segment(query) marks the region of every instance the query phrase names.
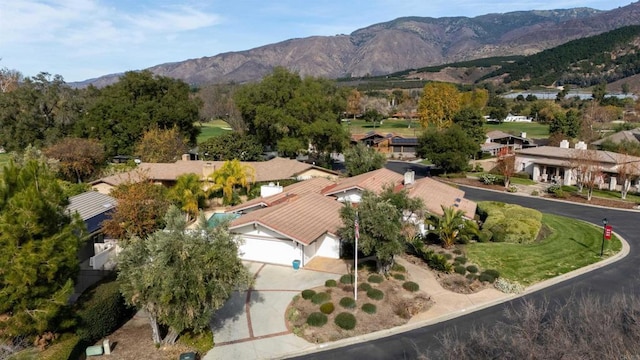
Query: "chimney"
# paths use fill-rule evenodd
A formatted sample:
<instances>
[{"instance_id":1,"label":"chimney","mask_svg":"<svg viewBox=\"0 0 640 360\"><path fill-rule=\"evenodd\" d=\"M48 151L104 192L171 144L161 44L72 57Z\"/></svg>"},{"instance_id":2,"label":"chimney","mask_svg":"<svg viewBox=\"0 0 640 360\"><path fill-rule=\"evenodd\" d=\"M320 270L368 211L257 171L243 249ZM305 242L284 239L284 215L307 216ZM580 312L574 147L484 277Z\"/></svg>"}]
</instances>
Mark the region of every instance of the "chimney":
<instances>
[{"instance_id":1,"label":"chimney","mask_svg":"<svg viewBox=\"0 0 640 360\"><path fill-rule=\"evenodd\" d=\"M584 141L580 141L574 145L575 149L584 150L588 149L587 148L587 144Z\"/></svg>"},{"instance_id":2,"label":"chimney","mask_svg":"<svg viewBox=\"0 0 640 360\"><path fill-rule=\"evenodd\" d=\"M275 183L271 182L267 185L262 185L260 189L260 196L262 197L266 197L278 194L283 192L283 187L278 184L273 184Z\"/></svg>"},{"instance_id":3,"label":"chimney","mask_svg":"<svg viewBox=\"0 0 640 360\"><path fill-rule=\"evenodd\" d=\"M212 163L208 162L204 164L202 170L202 175L205 179L209 177L215 170L215 165Z\"/></svg>"},{"instance_id":4,"label":"chimney","mask_svg":"<svg viewBox=\"0 0 640 360\"><path fill-rule=\"evenodd\" d=\"M525 132L521 132L520 135L520 137L525 138L527 137L527 133Z\"/></svg>"},{"instance_id":5,"label":"chimney","mask_svg":"<svg viewBox=\"0 0 640 360\"><path fill-rule=\"evenodd\" d=\"M565 139L561 141L559 146L560 148L564 148L568 149L569 147L569 141Z\"/></svg>"},{"instance_id":6,"label":"chimney","mask_svg":"<svg viewBox=\"0 0 640 360\"><path fill-rule=\"evenodd\" d=\"M415 180L415 172L411 170L407 170L404 174L404 183L405 187L407 185L413 184Z\"/></svg>"},{"instance_id":7,"label":"chimney","mask_svg":"<svg viewBox=\"0 0 640 360\"><path fill-rule=\"evenodd\" d=\"M190 155L188 154L182 154L181 159L181 160L185 161L189 161L190 159Z\"/></svg>"}]
</instances>

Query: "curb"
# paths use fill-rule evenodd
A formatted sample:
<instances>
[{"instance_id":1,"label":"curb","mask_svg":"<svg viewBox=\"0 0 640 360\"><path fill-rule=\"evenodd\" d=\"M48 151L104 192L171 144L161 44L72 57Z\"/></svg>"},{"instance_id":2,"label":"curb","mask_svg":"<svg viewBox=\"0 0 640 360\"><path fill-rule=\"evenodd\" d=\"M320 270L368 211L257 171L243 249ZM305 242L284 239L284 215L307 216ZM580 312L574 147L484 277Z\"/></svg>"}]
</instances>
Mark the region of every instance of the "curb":
<instances>
[{"instance_id":1,"label":"curb","mask_svg":"<svg viewBox=\"0 0 640 360\"><path fill-rule=\"evenodd\" d=\"M622 249L614 255L600 261L558 276L537 283L526 288L523 292L516 294L505 294L500 298L470 307L454 311L448 314L438 316L434 318L379 331L361 335L332 342L315 345L297 351L279 355L272 359L283 359L311 354L322 351L329 350L369 341L375 340L443 322L500 304L513 300L565 281L606 266L622 259L628 255L630 251L630 246L628 242L618 234L614 232L622 244Z\"/></svg>"}]
</instances>

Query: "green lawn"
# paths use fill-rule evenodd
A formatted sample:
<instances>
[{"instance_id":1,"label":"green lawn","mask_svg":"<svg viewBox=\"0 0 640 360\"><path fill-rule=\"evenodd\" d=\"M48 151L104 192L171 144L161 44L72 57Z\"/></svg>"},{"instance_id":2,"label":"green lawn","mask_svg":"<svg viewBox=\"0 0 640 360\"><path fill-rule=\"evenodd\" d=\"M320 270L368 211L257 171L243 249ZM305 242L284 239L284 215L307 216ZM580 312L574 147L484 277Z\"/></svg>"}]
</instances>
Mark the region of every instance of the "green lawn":
<instances>
[{"instance_id":1,"label":"green lawn","mask_svg":"<svg viewBox=\"0 0 640 360\"><path fill-rule=\"evenodd\" d=\"M197 143L200 143L212 137L218 136L225 133L232 131L228 124L221 120L214 120L214 121L203 123L200 127L201 132L197 138Z\"/></svg>"},{"instance_id":2,"label":"green lawn","mask_svg":"<svg viewBox=\"0 0 640 360\"><path fill-rule=\"evenodd\" d=\"M542 241L532 244L494 243L473 243L465 246L466 255L470 262L477 264L484 269L497 269L505 279L519 282L525 286L560 275L599 261L602 241L602 229L573 219L543 213L543 225L551 229L551 234ZM604 257L609 257L620 251L622 246L620 240L614 236L612 240L605 242L605 248Z\"/></svg>"},{"instance_id":3,"label":"green lawn","mask_svg":"<svg viewBox=\"0 0 640 360\"><path fill-rule=\"evenodd\" d=\"M621 200L621 192L617 191L613 191L605 190L593 189L593 197L597 197L609 199ZM627 194L625 201L626 200L630 202L640 203L640 194L629 191ZM563 191L571 193L578 193L576 186L562 186ZM586 187L582 192L585 197L587 193Z\"/></svg>"},{"instance_id":4,"label":"green lawn","mask_svg":"<svg viewBox=\"0 0 640 360\"><path fill-rule=\"evenodd\" d=\"M527 138L547 138L549 135L549 126L545 124L542 124L535 122L528 123L524 122L506 122L508 123L494 124L484 124L487 131L499 130L504 132L513 134L519 136L521 132L526 132Z\"/></svg>"},{"instance_id":5,"label":"green lawn","mask_svg":"<svg viewBox=\"0 0 640 360\"><path fill-rule=\"evenodd\" d=\"M374 124L360 119L351 119L346 122L346 118L342 123L345 128L349 130L353 134L363 134L373 130L382 133L391 133L391 132L406 136L418 136L421 134L422 130L421 126L417 120L413 121L410 129L408 120L396 119L387 119L383 121L382 126L378 123Z\"/></svg>"}]
</instances>

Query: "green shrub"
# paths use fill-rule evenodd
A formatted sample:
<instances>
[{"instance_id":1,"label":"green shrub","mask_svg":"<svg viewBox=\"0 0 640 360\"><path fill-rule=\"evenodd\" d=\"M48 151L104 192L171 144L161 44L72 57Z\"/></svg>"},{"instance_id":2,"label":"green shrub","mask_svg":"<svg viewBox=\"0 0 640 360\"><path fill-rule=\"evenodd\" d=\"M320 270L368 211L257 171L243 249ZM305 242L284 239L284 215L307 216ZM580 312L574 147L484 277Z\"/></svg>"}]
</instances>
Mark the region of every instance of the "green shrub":
<instances>
[{"instance_id":1,"label":"green shrub","mask_svg":"<svg viewBox=\"0 0 640 360\"><path fill-rule=\"evenodd\" d=\"M367 280L370 283L381 283L384 281L384 277L378 274L373 274L369 276Z\"/></svg>"},{"instance_id":2,"label":"green shrub","mask_svg":"<svg viewBox=\"0 0 640 360\"><path fill-rule=\"evenodd\" d=\"M483 271L478 278L480 281L492 283L499 277L499 272L495 270L491 269Z\"/></svg>"},{"instance_id":3,"label":"green shrub","mask_svg":"<svg viewBox=\"0 0 640 360\"><path fill-rule=\"evenodd\" d=\"M462 265L466 264L467 260L467 258L463 256L458 256L453 260L458 263Z\"/></svg>"},{"instance_id":4,"label":"green shrub","mask_svg":"<svg viewBox=\"0 0 640 360\"><path fill-rule=\"evenodd\" d=\"M532 196L539 196L540 194L538 190L533 190L531 193Z\"/></svg>"},{"instance_id":5,"label":"green shrub","mask_svg":"<svg viewBox=\"0 0 640 360\"><path fill-rule=\"evenodd\" d=\"M485 173L480 176L480 181L484 183L483 184L487 185L491 185L495 184L498 180L498 178L496 175L489 173Z\"/></svg>"},{"instance_id":6,"label":"green shrub","mask_svg":"<svg viewBox=\"0 0 640 360\"><path fill-rule=\"evenodd\" d=\"M312 298L316 293L315 291L310 289L306 289L301 292L301 295L303 299L308 300Z\"/></svg>"},{"instance_id":7,"label":"green shrub","mask_svg":"<svg viewBox=\"0 0 640 360\"><path fill-rule=\"evenodd\" d=\"M331 299L331 295L325 292L319 292L321 293L317 293L311 297L311 302L318 305L323 303Z\"/></svg>"},{"instance_id":8,"label":"green shrub","mask_svg":"<svg viewBox=\"0 0 640 360\"><path fill-rule=\"evenodd\" d=\"M326 324L328 320L327 316L321 312L313 312L308 316L307 320L307 324L311 326L318 327L320 327Z\"/></svg>"},{"instance_id":9,"label":"green shrub","mask_svg":"<svg viewBox=\"0 0 640 360\"><path fill-rule=\"evenodd\" d=\"M373 288L367 291L367 296L372 299L375 300L380 300L384 298L384 294L381 290Z\"/></svg>"},{"instance_id":10,"label":"green shrub","mask_svg":"<svg viewBox=\"0 0 640 360\"><path fill-rule=\"evenodd\" d=\"M353 284L354 282L354 276L351 274L345 274L340 277L340 283L345 284Z\"/></svg>"},{"instance_id":11,"label":"green shrub","mask_svg":"<svg viewBox=\"0 0 640 360\"><path fill-rule=\"evenodd\" d=\"M342 307L347 308L355 308L356 306L356 302L353 298L349 297L344 297L340 299L339 303Z\"/></svg>"},{"instance_id":12,"label":"green shrub","mask_svg":"<svg viewBox=\"0 0 640 360\"><path fill-rule=\"evenodd\" d=\"M460 265L454 267L454 272L459 274L462 275L466 274L466 268L464 266Z\"/></svg>"},{"instance_id":13,"label":"green shrub","mask_svg":"<svg viewBox=\"0 0 640 360\"><path fill-rule=\"evenodd\" d=\"M195 350L200 354L205 354L214 347L213 337L212 330L208 328L198 333L195 333L187 331L179 336L178 341L186 346Z\"/></svg>"},{"instance_id":14,"label":"green shrub","mask_svg":"<svg viewBox=\"0 0 640 360\"><path fill-rule=\"evenodd\" d=\"M473 273L474 274L478 272L478 270L477 266L473 265L470 265L466 267L466 269L469 273Z\"/></svg>"},{"instance_id":15,"label":"green shrub","mask_svg":"<svg viewBox=\"0 0 640 360\"><path fill-rule=\"evenodd\" d=\"M78 318L78 325L76 334L86 341L91 343L110 334L132 317L135 313L135 309L127 306L120 292L120 284L116 281L111 281L100 284L84 293L78 300L76 314Z\"/></svg>"},{"instance_id":16,"label":"green shrub","mask_svg":"<svg viewBox=\"0 0 640 360\"><path fill-rule=\"evenodd\" d=\"M83 354L86 347L90 344L77 335L72 335L68 336L64 336L46 349L38 354L37 358L44 360L58 360L79 359Z\"/></svg>"},{"instance_id":17,"label":"green shrub","mask_svg":"<svg viewBox=\"0 0 640 360\"><path fill-rule=\"evenodd\" d=\"M365 313L370 314L375 314L377 310L377 309L376 305L370 303L366 303L362 305L362 309Z\"/></svg>"},{"instance_id":18,"label":"green shrub","mask_svg":"<svg viewBox=\"0 0 640 360\"><path fill-rule=\"evenodd\" d=\"M451 260L453 259L453 255L449 253L445 253L441 255L444 256L447 260Z\"/></svg>"},{"instance_id":19,"label":"green shrub","mask_svg":"<svg viewBox=\"0 0 640 360\"><path fill-rule=\"evenodd\" d=\"M478 203L478 212L484 223L482 229L483 237L491 236L491 241L499 242L503 241L513 243L531 243L535 241L542 227L542 213L536 210L523 207L516 205L497 202L485 201Z\"/></svg>"},{"instance_id":20,"label":"green shrub","mask_svg":"<svg viewBox=\"0 0 640 360\"><path fill-rule=\"evenodd\" d=\"M333 303L331 302L325 302L327 303L323 303L320 307L320 311L325 314L330 314L334 311L335 307Z\"/></svg>"},{"instance_id":21,"label":"green shrub","mask_svg":"<svg viewBox=\"0 0 640 360\"><path fill-rule=\"evenodd\" d=\"M433 250L426 248L422 242L414 242L412 248L416 256L420 258L431 268L437 271L440 271L448 273L452 271L452 265L443 254L436 254Z\"/></svg>"},{"instance_id":22,"label":"green shrub","mask_svg":"<svg viewBox=\"0 0 640 360\"><path fill-rule=\"evenodd\" d=\"M325 281L325 286L328 287L336 287L337 285L337 284L336 280L332 279L330 279Z\"/></svg>"},{"instance_id":23,"label":"green shrub","mask_svg":"<svg viewBox=\"0 0 640 360\"><path fill-rule=\"evenodd\" d=\"M358 290L367 291L371 289L372 288L371 284L367 283L360 283L362 284L358 284Z\"/></svg>"},{"instance_id":24,"label":"green shrub","mask_svg":"<svg viewBox=\"0 0 640 360\"><path fill-rule=\"evenodd\" d=\"M406 281L408 282L403 283L403 288L411 292L414 292L419 290L419 286L417 283L410 281Z\"/></svg>"},{"instance_id":25,"label":"green shrub","mask_svg":"<svg viewBox=\"0 0 640 360\"><path fill-rule=\"evenodd\" d=\"M466 277L468 280L473 281L478 279L478 275L476 274L470 273L466 275Z\"/></svg>"},{"instance_id":26,"label":"green shrub","mask_svg":"<svg viewBox=\"0 0 640 360\"><path fill-rule=\"evenodd\" d=\"M406 268L402 265L397 263L394 263L391 268L391 271L399 272L404 273L406 272Z\"/></svg>"},{"instance_id":27,"label":"green shrub","mask_svg":"<svg viewBox=\"0 0 640 360\"><path fill-rule=\"evenodd\" d=\"M509 185L509 188L506 190L509 191L507 192L514 193L518 192L518 187L515 185Z\"/></svg>"},{"instance_id":28,"label":"green shrub","mask_svg":"<svg viewBox=\"0 0 640 360\"><path fill-rule=\"evenodd\" d=\"M401 274L396 274L398 273L394 274L393 273L393 277L397 280L401 280L401 281L405 280L405 275Z\"/></svg>"},{"instance_id":29,"label":"green shrub","mask_svg":"<svg viewBox=\"0 0 640 360\"><path fill-rule=\"evenodd\" d=\"M455 249L454 248L453 253L457 255L462 255L463 253L461 249Z\"/></svg>"},{"instance_id":30,"label":"green shrub","mask_svg":"<svg viewBox=\"0 0 640 360\"><path fill-rule=\"evenodd\" d=\"M334 320L336 325L345 330L350 330L354 328L355 328L356 323L356 319L354 315L350 313L344 312L339 314L338 314Z\"/></svg>"}]
</instances>

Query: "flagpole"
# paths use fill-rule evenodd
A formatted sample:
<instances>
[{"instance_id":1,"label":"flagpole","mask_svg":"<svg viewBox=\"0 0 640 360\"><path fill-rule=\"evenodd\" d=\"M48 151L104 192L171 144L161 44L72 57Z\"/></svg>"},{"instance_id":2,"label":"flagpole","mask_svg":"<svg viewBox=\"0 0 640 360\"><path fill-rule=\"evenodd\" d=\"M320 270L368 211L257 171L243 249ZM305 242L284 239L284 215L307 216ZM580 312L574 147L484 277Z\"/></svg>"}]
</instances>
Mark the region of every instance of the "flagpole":
<instances>
[{"instance_id":1,"label":"flagpole","mask_svg":"<svg viewBox=\"0 0 640 360\"><path fill-rule=\"evenodd\" d=\"M358 249L359 229L359 225L358 212L356 209L355 216L354 232L355 242L355 254L354 269L355 273L354 280L354 300L357 301L357 293L358 275L358 271L357 267L358 261Z\"/></svg>"}]
</instances>

